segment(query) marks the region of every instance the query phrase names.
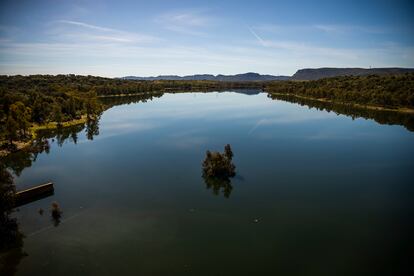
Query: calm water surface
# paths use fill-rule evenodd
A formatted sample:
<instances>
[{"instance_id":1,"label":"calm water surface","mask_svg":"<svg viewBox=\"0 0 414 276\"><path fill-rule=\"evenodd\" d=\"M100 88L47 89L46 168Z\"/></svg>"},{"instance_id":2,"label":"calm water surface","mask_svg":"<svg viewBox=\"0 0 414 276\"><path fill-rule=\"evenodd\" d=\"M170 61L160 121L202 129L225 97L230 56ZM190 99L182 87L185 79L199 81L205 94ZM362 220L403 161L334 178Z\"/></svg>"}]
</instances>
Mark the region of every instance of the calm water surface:
<instances>
[{"instance_id":1,"label":"calm water surface","mask_svg":"<svg viewBox=\"0 0 414 276\"><path fill-rule=\"evenodd\" d=\"M414 210L413 195L414 134L401 126L380 125L372 120L356 119L268 98L267 94L213 93L166 94L149 102L116 106L104 112L100 120L99 133L93 140L86 139L84 129L78 135L77 145L68 139L61 147L51 141L50 154L42 153L16 180L18 189L52 180L55 184L55 195L21 207L15 214L25 235L23 250L28 254L17 267L18 275L307 275L396 275L406 269L413 247L411 240ZM201 175L201 163L207 150L221 150L227 142L232 145L237 175L232 181L228 197L220 190L208 189ZM36 211L40 208L48 210L52 201L58 201L64 213L59 225L55 227L47 212L42 216Z\"/></svg>"}]
</instances>

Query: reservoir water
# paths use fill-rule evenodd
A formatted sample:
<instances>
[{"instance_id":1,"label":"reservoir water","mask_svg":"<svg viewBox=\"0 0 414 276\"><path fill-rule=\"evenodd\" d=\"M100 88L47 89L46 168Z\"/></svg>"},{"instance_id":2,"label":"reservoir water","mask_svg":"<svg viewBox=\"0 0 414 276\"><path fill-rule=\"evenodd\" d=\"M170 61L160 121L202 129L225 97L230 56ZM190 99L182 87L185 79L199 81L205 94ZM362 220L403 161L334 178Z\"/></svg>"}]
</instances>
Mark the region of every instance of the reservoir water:
<instances>
[{"instance_id":1,"label":"reservoir water","mask_svg":"<svg viewBox=\"0 0 414 276\"><path fill-rule=\"evenodd\" d=\"M414 133L402 125L379 124L375 120L343 115L268 97L266 93L251 91L165 94L143 101L112 106L102 114L97 128L89 135L81 127L64 137L49 137L50 150L31 157L22 164L14 164L16 170L15 181L18 189L50 181L55 183L54 195L23 206L13 213L24 236L22 250L28 255L8 264L13 265L17 275L309 275L395 275L405 269L411 261L414 206ZM207 150L222 151L225 144L232 144L236 174L229 185L208 186L202 177L201 165ZM63 212L60 222L50 220L49 208L53 201L58 202ZM38 212L39 207L46 211L42 216Z\"/></svg>"}]
</instances>

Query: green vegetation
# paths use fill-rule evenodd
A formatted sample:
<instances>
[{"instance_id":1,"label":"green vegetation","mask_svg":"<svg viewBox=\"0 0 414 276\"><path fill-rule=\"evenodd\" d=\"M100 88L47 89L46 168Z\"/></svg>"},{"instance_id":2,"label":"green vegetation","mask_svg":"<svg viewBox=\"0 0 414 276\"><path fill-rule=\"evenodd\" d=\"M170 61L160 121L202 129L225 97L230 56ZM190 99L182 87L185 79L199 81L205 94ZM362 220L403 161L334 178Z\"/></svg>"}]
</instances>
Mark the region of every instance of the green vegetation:
<instances>
[{"instance_id":1,"label":"green vegetation","mask_svg":"<svg viewBox=\"0 0 414 276\"><path fill-rule=\"evenodd\" d=\"M203 167L203 178L206 184L207 189L211 188L216 195L218 195L221 189L225 197L227 198L230 196L232 189L230 178L235 176L235 166L232 162L233 153L229 144L227 144L224 149L223 153L218 152L214 152L206 151L206 157L202 165Z\"/></svg>"},{"instance_id":2,"label":"green vegetation","mask_svg":"<svg viewBox=\"0 0 414 276\"><path fill-rule=\"evenodd\" d=\"M206 151L206 157L203 163L203 175L210 177L226 178L235 176L235 166L232 162L233 153L229 144L227 144L224 149L223 153L218 152L214 152Z\"/></svg>"},{"instance_id":3,"label":"green vegetation","mask_svg":"<svg viewBox=\"0 0 414 276\"><path fill-rule=\"evenodd\" d=\"M46 75L18 76L0 76L0 140L8 150L13 150L19 145L16 141L22 142L29 141L34 138L38 129L47 128L57 128L86 123L91 124L105 107L97 97L132 95L151 93L161 93L165 91L177 91L214 90L244 88L262 88L263 84L259 82L229 82L207 81L142 81L104 78L91 76L61 75L54 76Z\"/></svg>"},{"instance_id":4,"label":"green vegetation","mask_svg":"<svg viewBox=\"0 0 414 276\"><path fill-rule=\"evenodd\" d=\"M71 82L63 76L30 76L26 77L18 76L0 76L0 140L3 141L3 146L11 150L15 149L19 145L14 143L16 141L22 142L29 141L35 137L35 132L41 127L53 128L66 126L72 122L83 123L87 120L92 120L101 111L101 107L97 100L96 93L93 89L86 88L83 81L76 87L74 78Z\"/></svg>"},{"instance_id":5,"label":"green vegetation","mask_svg":"<svg viewBox=\"0 0 414 276\"><path fill-rule=\"evenodd\" d=\"M1 164L15 175L19 176L24 169L31 166L36 159L38 155L44 152L49 153L53 142L56 142L56 145L60 147L66 142L72 142L76 144L78 140L78 136L83 130L87 139L93 140L95 136L99 135L99 116L92 120L87 120L85 115L81 120L85 119L83 123L78 123L75 121L64 122L62 127L56 128L50 128L48 124L36 127L36 137L25 147L20 150L4 156L0 156L0 164ZM161 97L162 93L151 94L143 93L142 95L123 97L111 97L99 98L105 108L109 108L113 106L140 102L144 102L151 100L155 97Z\"/></svg>"},{"instance_id":6,"label":"green vegetation","mask_svg":"<svg viewBox=\"0 0 414 276\"><path fill-rule=\"evenodd\" d=\"M383 107L391 109L404 109L401 111L413 111L414 107L414 72L400 75L386 75L380 76L376 75L362 76L349 76L328 78L310 81L289 81L273 82L267 85L265 89L268 93L282 94L315 99L365 106L372 106Z\"/></svg>"},{"instance_id":7,"label":"green vegetation","mask_svg":"<svg viewBox=\"0 0 414 276\"><path fill-rule=\"evenodd\" d=\"M154 97L160 97L163 92L227 90L245 88L264 89L273 95L285 95L328 102L332 102L352 105L364 108L383 108L407 112L414 112L414 73L399 75L338 77L309 81L243 82L226 82L202 80L156 80L152 81L113 79L89 76L66 75L0 76L0 144L3 149L3 154L20 148L27 147L36 137L36 133L42 129L62 128L86 123L91 137L96 134L99 115L104 109L109 108L116 102L123 103L122 96L134 97L138 102Z\"/></svg>"}]
</instances>

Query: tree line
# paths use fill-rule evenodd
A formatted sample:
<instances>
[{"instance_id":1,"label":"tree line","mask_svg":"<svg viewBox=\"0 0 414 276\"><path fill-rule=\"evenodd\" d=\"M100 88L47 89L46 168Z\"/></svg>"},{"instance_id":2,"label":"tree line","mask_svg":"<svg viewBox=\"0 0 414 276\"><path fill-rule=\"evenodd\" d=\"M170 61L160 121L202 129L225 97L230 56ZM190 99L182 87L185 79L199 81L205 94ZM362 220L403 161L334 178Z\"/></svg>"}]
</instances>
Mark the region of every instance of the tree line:
<instances>
[{"instance_id":1,"label":"tree line","mask_svg":"<svg viewBox=\"0 0 414 276\"><path fill-rule=\"evenodd\" d=\"M372 105L390 108L414 108L414 73L408 73L399 75L391 75L345 76L308 81L285 81L273 82L266 85L265 90L270 93L286 94L332 101L364 105Z\"/></svg>"},{"instance_id":2,"label":"tree line","mask_svg":"<svg viewBox=\"0 0 414 276\"><path fill-rule=\"evenodd\" d=\"M0 141L8 141L11 146L15 140L23 141L30 139L29 127L34 124L40 125L54 122L59 126L64 122L78 119L86 115L89 120L100 113L105 106L98 100L98 96L141 94L151 92L160 93L170 91L199 91L245 88L262 88L264 83L256 82L229 82L207 81L170 81L166 80L146 81L117 79L89 76L70 75L60 75L0 76Z\"/></svg>"},{"instance_id":3,"label":"tree line","mask_svg":"<svg viewBox=\"0 0 414 276\"><path fill-rule=\"evenodd\" d=\"M116 79L91 76L63 75L0 76L0 141L8 141L9 145L16 141L29 140L31 135L29 128L35 124L43 125L54 121L58 126L67 121L78 119L85 115L90 121L101 113L103 109L110 107L105 105L104 100L100 100L100 96L121 95L137 95L152 94L158 96L165 92L226 90L246 88L263 89L270 93L286 94L346 103L366 105L375 105L393 108L405 107L414 108L414 73L399 75L373 76L354 76L338 77L309 81L235 82L226 82L202 80L157 80L151 81Z\"/></svg>"}]
</instances>

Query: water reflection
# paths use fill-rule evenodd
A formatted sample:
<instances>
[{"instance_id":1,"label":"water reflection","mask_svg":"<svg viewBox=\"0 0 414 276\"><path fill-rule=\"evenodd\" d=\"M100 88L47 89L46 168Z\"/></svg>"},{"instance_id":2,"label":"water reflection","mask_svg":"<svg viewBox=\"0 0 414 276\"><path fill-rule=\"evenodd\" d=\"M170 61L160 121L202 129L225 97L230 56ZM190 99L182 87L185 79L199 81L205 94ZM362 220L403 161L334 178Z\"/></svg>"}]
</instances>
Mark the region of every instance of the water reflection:
<instances>
[{"instance_id":1,"label":"water reflection","mask_svg":"<svg viewBox=\"0 0 414 276\"><path fill-rule=\"evenodd\" d=\"M6 168L11 170L16 176L20 176L23 170L28 167L32 166L33 162L35 162L39 154L45 153L49 154L51 148L50 141L52 142L56 141L56 144L61 148L66 141L70 141L76 144L78 139L78 133L84 129L85 129L87 139L93 140L94 136L99 135L99 118L95 120L88 120L88 123L65 128L60 128L52 130L43 130L38 132L36 140L27 148L1 158L1 163L5 165Z\"/></svg>"},{"instance_id":2,"label":"water reflection","mask_svg":"<svg viewBox=\"0 0 414 276\"><path fill-rule=\"evenodd\" d=\"M24 235L20 232L18 223L16 219L11 217L11 213L16 205L15 194L16 191L11 172L19 177L24 169L32 166L39 154L45 153L49 155L50 149L49 139L56 140L58 146L62 147L65 142L69 140L76 144L78 139L78 133L86 128L86 135L89 140L93 140L93 137L99 134L99 117L95 120L89 120L84 124L79 125L66 128L60 128L48 131L44 130L37 133L37 138L29 147L4 157L0 158L0 275L12 275L16 274L18 265L23 257L28 256L23 250L23 241ZM54 226L59 226L61 219L61 213L58 206L52 207L52 221Z\"/></svg>"},{"instance_id":3,"label":"water reflection","mask_svg":"<svg viewBox=\"0 0 414 276\"><path fill-rule=\"evenodd\" d=\"M51 206L51 215L54 226L57 227L61 222L62 212L58 203L57 202L53 202Z\"/></svg>"},{"instance_id":4,"label":"water reflection","mask_svg":"<svg viewBox=\"0 0 414 276\"><path fill-rule=\"evenodd\" d=\"M56 142L59 147L63 146L64 143L69 140L76 144L78 139L78 133L84 129L86 125L82 124L78 124L80 125L70 126L72 127L59 128L51 130L40 130L37 134L38 140L43 140L52 139L53 143L56 139Z\"/></svg>"},{"instance_id":5,"label":"water reflection","mask_svg":"<svg viewBox=\"0 0 414 276\"><path fill-rule=\"evenodd\" d=\"M414 131L414 114L397 112L389 111L383 111L368 109L361 107L357 107L350 105L340 104L329 102L323 102L315 100L309 99L298 98L294 96L290 95L268 94L268 97L274 100L280 100L289 102L296 103L302 106L307 106L311 108L316 108L317 110L326 111L330 112L331 111L351 117L352 119L359 118L371 119L375 120L378 124L396 125L400 125L404 126L407 130Z\"/></svg>"},{"instance_id":6,"label":"water reflection","mask_svg":"<svg viewBox=\"0 0 414 276\"><path fill-rule=\"evenodd\" d=\"M87 140L93 140L99 133L99 125L100 115L93 119L88 119L86 123L68 127L62 127L50 130L38 130L36 139L30 146L24 149L0 158L0 275L14 275L17 271L17 267L23 257L27 255L23 250L23 241L24 235L20 232L18 221L10 216L16 204L15 199L15 189L12 172L16 177L20 176L25 168L31 167L36 160L39 154L45 153L49 154L51 147L51 142L55 142L60 148L67 142L78 143L78 136L84 129ZM145 94L137 96L105 98L101 100L106 110L117 105L133 103L144 102L151 100L155 97L161 97L163 93L157 93L153 94ZM58 226L61 222L61 211L58 205L54 202L51 209L51 218L54 226Z\"/></svg>"},{"instance_id":7,"label":"water reflection","mask_svg":"<svg viewBox=\"0 0 414 276\"><path fill-rule=\"evenodd\" d=\"M68 274L103 274L107 271L120 271L119 262L124 264L121 274L133 274L140 270L144 275L168 274L167 269L176 269L176 274L180 274L179 266L183 261L194 264L192 274L218 274L217 270L205 262L215 252L213 261L218 262L231 255L219 270L228 275L289 273L293 261L299 267L315 268L310 272L317 275L329 264L328 271L338 270L337 263L354 263L355 258L373 260L346 270L344 274L383 268L394 263L392 257L409 256L402 249L409 232L411 186L409 182L413 151L412 134L399 127L392 128L369 123L353 122L348 118L338 118L334 115L267 98L267 94L248 96L232 93L167 95L157 102L114 108L102 116L100 133L93 143L86 143L86 129L81 127L71 133L55 132L55 138L64 149L52 148L50 155L39 159L31 170L24 171L17 183L41 181L45 175L60 184L53 200L58 200L64 208L61 224L56 230L50 218L49 201L24 207L16 214L22 224L21 229L29 236L24 245L30 256L20 263L19 273L55 274L62 270ZM237 176L230 180L201 177L200 162L206 149L221 148L224 143L231 143L236 151L236 165L245 178ZM91 265L78 266L91 257L90 252L102 252L93 256L94 261L106 264L104 268ZM326 141L308 139L325 131L334 138ZM48 217L40 217L36 212L37 206L45 208ZM254 123L263 119L263 126L249 133ZM338 139L342 134L354 131L352 139ZM198 211L188 216L183 211L190 207ZM118 103L128 103L128 97L117 97ZM222 231L210 231L211 227L219 224ZM392 235L396 226L403 235ZM380 267L371 265L380 257ZM248 251L258 252L253 259ZM154 272L154 266L165 270ZM380 143L373 145L372 136ZM40 266L45 259L49 265ZM366 135L361 140L355 135ZM112 135L110 139L96 141ZM75 146L67 141L80 144Z\"/></svg>"},{"instance_id":8,"label":"water reflection","mask_svg":"<svg viewBox=\"0 0 414 276\"><path fill-rule=\"evenodd\" d=\"M6 157L2 157L0 161L17 176L20 176L24 169L31 166L36 160L38 155L42 153L49 153L51 146L50 141L55 142L60 148L66 142L78 143L80 133L85 129L85 135L88 140L92 140L100 134L99 129L100 115L95 119L90 119L84 124L51 130L39 130L36 141L28 149L11 154ZM368 119L372 119L381 124L398 125L404 125L409 131L414 131L414 115L405 113L381 111L358 108L348 105L344 105L299 98L287 95L268 94L268 97L274 100L279 100L291 102L330 112L331 111L351 117L354 119L360 117ZM127 96L123 97L117 96L100 98L105 110L115 106L136 103L144 103L164 96L164 93L144 93L140 95ZM224 181L217 179L212 179L204 178L205 182L208 189L212 189L215 194L222 192L228 197L231 194L232 186L230 181ZM244 90L235 90L232 92L250 95L257 95L262 90L252 89L246 89ZM155 113L166 111L163 109L155 110ZM190 116L186 113L181 116L187 117ZM175 110L168 110L169 114ZM152 112L153 117L158 115ZM293 120L289 116L288 121ZM146 116L144 113L139 116ZM175 139L180 141L183 139ZM255 129L253 128L249 133Z\"/></svg>"},{"instance_id":9,"label":"water reflection","mask_svg":"<svg viewBox=\"0 0 414 276\"><path fill-rule=\"evenodd\" d=\"M211 189L214 195L219 195L220 193L221 192L225 198L229 198L233 189L233 187L229 178L210 177L203 175L203 178L207 189Z\"/></svg>"},{"instance_id":10,"label":"water reflection","mask_svg":"<svg viewBox=\"0 0 414 276\"><path fill-rule=\"evenodd\" d=\"M100 102L104 105L104 109L108 109L115 106L127 104L143 103L154 100L156 98L160 98L165 94L161 92L154 92L152 93L143 93L139 95L121 96L105 97L99 98Z\"/></svg>"},{"instance_id":11,"label":"water reflection","mask_svg":"<svg viewBox=\"0 0 414 276\"><path fill-rule=\"evenodd\" d=\"M30 167L32 163L36 161L38 155L44 152L48 154L50 150L50 145L48 140L42 137L37 138L31 146L25 149L1 158L1 162L6 168L11 170L16 176L20 176L20 175L25 168Z\"/></svg>"},{"instance_id":12,"label":"water reflection","mask_svg":"<svg viewBox=\"0 0 414 276\"><path fill-rule=\"evenodd\" d=\"M98 117L94 119L88 119L86 123L86 135L88 140L93 140L94 136L95 136L99 135L99 121L100 117ZM76 142L75 143L76 145Z\"/></svg>"},{"instance_id":13,"label":"water reflection","mask_svg":"<svg viewBox=\"0 0 414 276\"><path fill-rule=\"evenodd\" d=\"M25 257L27 254L23 252L23 234L19 231L19 226L16 219L11 217L14 204L15 188L12 176L7 170L3 164L0 164L0 275L14 275L17 271L17 267L23 257Z\"/></svg>"}]
</instances>

